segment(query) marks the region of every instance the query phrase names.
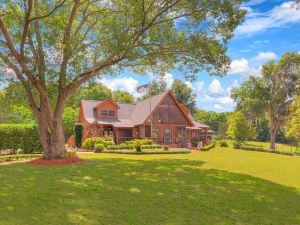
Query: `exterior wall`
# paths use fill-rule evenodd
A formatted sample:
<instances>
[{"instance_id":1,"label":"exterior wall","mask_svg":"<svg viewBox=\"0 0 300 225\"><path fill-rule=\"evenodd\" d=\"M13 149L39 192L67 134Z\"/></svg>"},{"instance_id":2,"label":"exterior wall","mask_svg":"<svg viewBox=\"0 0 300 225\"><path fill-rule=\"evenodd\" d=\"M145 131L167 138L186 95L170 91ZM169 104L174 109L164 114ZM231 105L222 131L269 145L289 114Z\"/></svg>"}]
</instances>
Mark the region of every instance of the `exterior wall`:
<instances>
[{"instance_id":1,"label":"exterior wall","mask_svg":"<svg viewBox=\"0 0 300 225\"><path fill-rule=\"evenodd\" d=\"M100 103L96 108L96 114L97 118L115 119L118 119L118 107L114 102L110 101L104 101ZM110 110L115 112L115 115L113 116L108 116L110 115L105 116L101 115L101 110Z\"/></svg>"}]
</instances>

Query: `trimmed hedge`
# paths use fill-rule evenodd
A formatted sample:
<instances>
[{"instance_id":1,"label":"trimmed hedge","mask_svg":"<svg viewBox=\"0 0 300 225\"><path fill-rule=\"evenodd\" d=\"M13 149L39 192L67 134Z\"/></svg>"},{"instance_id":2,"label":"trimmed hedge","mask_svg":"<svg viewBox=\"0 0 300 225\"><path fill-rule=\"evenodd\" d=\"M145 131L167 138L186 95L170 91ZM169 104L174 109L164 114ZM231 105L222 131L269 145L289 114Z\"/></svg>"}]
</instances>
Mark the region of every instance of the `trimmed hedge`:
<instances>
[{"instance_id":1,"label":"trimmed hedge","mask_svg":"<svg viewBox=\"0 0 300 225\"><path fill-rule=\"evenodd\" d=\"M0 156L0 162L11 161L26 159L31 159L38 158L42 156L42 154L17 154L13 155L4 155Z\"/></svg>"},{"instance_id":2,"label":"trimmed hedge","mask_svg":"<svg viewBox=\"0 0 300 225\"><path fill-rule=\"evenodd\" d=\"M241 145L238 149L243 150L254 151L261 152L272 153L286 155L291 156L298 155L297 153L287 152L274 150L270 150L262 147L249 146L245 145Z\"/></svg>"},{"instance_id":3,"label":"trimmed hedge","mask_svg":"<svg viewBox=\"0 0 300 225\"><path fill-rule=\"evenodd\" d=\"M40 141L38 127L36 124L0 124L0 149L4 150L5 149L21 149L26 153L41 152L42 150L42 145Z\"/></svg>"},{"instance_id":4,"label":"trimmed hedge","mask_svg":"<svg viewBox=\"0 0 300 225\"><path fill-rule=\"evenodd\" d=\"M205 151L209 151L210 149L215 148L216 144L217 143L211 143L211 144L204 146L201 150Z\"/></svg>"},{"instance_id":5,"label":"trimmed hedge","mask_svg":"<svg viewBox=\"0 0 300 225\"><path fill-rule=\"evenodd\" d=\"M108 146L114 145L114 143L112 139L110 138L94 137L90 137L92 138L86 138L83 143L82 146L85 149L89 150L93 150L95 145L98 144L103 144L105 149L106 147L107 149L107 145Z\"/></svg>"},{"instance_id":6,"label":"trimmed hedge","mask_svg":"<svg viewBox=\"0 0 300 225\"><path fill-rule=\"evenodd\" d=\"M74 127L74 132L75 146L80 148L81 146L82 148L82 144L83 130L83 125L80 123L76 123Z\"/></svg>"},{"instance_id":7,"label":"trimmed hedge","mask_svg":"<svg viewBox=\"0 0 300 225\"><path fill-rule=\"evenodd\" d=\"M137 152L136 150L104 150L103 153L108 153L125 154L157 154L186 154L191 152L191 151L187 149L185 150L173 150L165 151L161 149L158 151L153 150Z\"/></svg>"},{"instance_id":8,"label":"trimmed hedge","mask_svg":"<svg viewBox=\"0 0 300 225\"><path fill-rule=\"evenodd\" d=\"M102 152L105 148L103 144L95 144L94 148L94 152L97 153Z\"/></svg>"}]
</instances>

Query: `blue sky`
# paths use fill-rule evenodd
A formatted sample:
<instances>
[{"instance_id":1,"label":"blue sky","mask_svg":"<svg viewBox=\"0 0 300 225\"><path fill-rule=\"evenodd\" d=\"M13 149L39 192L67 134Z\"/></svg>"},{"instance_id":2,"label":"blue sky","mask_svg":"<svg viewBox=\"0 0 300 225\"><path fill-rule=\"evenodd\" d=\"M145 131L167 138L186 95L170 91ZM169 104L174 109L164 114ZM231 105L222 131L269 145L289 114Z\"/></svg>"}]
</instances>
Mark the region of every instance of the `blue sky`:
<instances>
[{"instance_id":1,"label":"blue sky","mask_svg":"<svg viewBox=\"0 0 300 225\"><path fill-rule=\"evenodd\" d=\"M193 89L197 96L197 103L198 107L205 110L221 111L232 111L235 105L233 101L230 97L230 90L234 87L239 86L251 74L259 76L261 65L270 60L275 60L279 59L281 55L288 51L300 51L300 10L291 7L292 1L272 0L250 0L242 5L248 12L244 22L238 26L235 32L235 36L230 41L228 47L228 54L232 60L231 68L228 74L223 77L212 77L203 72L198 74L196 82L187 82ZM129 72L125 72L119 76L112 78L105 78L102 82L112 89L124 90L128 91L137 96L136 89L137 86L148 83L152 76L140 76ZM181 74L173 72L166 74L165 78L170 86L174 79L180 79L186 82Z\"/></svg>"}]
</instances>

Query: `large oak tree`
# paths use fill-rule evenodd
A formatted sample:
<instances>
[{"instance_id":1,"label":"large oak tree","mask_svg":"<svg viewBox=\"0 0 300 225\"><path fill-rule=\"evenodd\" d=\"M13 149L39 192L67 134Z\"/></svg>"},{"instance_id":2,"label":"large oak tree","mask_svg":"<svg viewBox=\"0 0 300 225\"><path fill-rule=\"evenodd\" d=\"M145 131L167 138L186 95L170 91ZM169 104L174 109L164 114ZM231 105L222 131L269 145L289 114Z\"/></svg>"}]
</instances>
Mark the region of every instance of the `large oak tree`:
<instances>
[{"instance_id":1,"label":"large oak tree","mask_svg":"<svg viewBox=\"0 0 300 225\"><path fill-rule=\"evenodd\" d=\"M9 75L8 80L18 79L25 90L29 104L38 123L45 158L49 159L59 157L65 152L63 131L61 125L64 108L67 99L79 87L84 83L93 78L119 72L126 68L138 73L144 73L149 71L163 73L172 69L179 70L190 78L199 71L205 70L212 74L224 74L228 68L230 60L226 55L226 48L227 42L232 36L234 30L244 17L245 11L240 9L241 0L71 0L9 0L1 4L0 21L0 51L1 67L14 72ZM55 84L55 93L49 92L48 84ZM54 103L50 101L50 94L57 99ZM39 99L33 98L33 92L37 93Z\"/></svg>"}]
</instances>

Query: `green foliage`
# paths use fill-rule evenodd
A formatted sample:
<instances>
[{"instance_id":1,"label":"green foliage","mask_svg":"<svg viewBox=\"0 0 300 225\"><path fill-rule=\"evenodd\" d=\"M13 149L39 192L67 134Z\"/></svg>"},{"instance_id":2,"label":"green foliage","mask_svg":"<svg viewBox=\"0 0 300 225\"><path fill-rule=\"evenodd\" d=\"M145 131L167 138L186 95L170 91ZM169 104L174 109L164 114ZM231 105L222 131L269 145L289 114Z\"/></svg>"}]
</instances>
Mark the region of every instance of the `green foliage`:
<instances>
[{"instance_id":1,"label":"green foliage","mask_svg":"<svg viewBox=\"0 0 300 225\"><path fill-rule=\"evenodd\" d=\"M136 150L136 152L140 153L141 151L142 153L142 144L143 144L142 140L136 139L134 142L134 146Z\"/></svg>"},{"instance_id":2,"label":"green foliage","mask_svg":"<svg viewBox=\"0 0 300 225\"><path fill-rule=\"evenodd\" d=\"M73 133L74 129L74 124L75 124L78 117L79 112L79 108L66 107L64 110L62 125L64 130L65 135L67 138Z\"/></svg>"},{"instance_id":3,"label":"green foliage","mask_svg":"<svg viewBox=\"0 0 300 225\"><path fill-rule=\"evenodd\" d=\"M234 140L233 145L234 150L235 149L239 149L241 147L241 143L239 142L235 142Z\"/></svg>"},{"instance_id":4,"label":"green foliage","mask_svg":"<svg viewBox=\"0 0 300 225\"><path fill-rule=\"evenodd\" d=\"M296 96L299 92L300 69L300 54L296 52L291 52L283 55L281 59L276 63L272 61L265 64L262 69L262 77L251 77L238 88L232 90L232 97L237 103L237 109L243 112L249 122L250 121L260 127L258 131L260 136L257 140L265 140L267 136L265 133L266 129L265 123L260 125L256 122L264 120L266 114L270 125L269 130L270 130L271 148L274 148L276 139L280 137L281 141L285 141L284 133L278 136L278 131L282 132L290 112L289 111L290 106ZM291 138L291 133L288 134Z\"/></svg>"},{"instance_id":5,"label":"green foliage","mask_svg":"<svg viewBox=\"0 0 300 225\"><path fill-rule=\"evenodd\" d=\"M119 91L116 91L112 92L112 99L114 102L125 103L134 103L135 99L134 100L133 94L132 96L129 92L123 91L117 90Z\"/></svg>"},{"instance_id":6,"label":"green foliage","mask_svg":"<svg viewBox=\"0 0 300 225\"><path fill-rule=\"evenodd\" d=\"M13 161L18 160L31 159L38 158L42 156L41 154L33 154L29 153L31 154L21 154L5 155L0 155L0 162L5 161Z\"/></svg>"},{"instance_id":7,"label":"green foliage","mask_svg":"<svg viewBox=\"0 0 300 225\"><path fill-rule=\"evenodd\" d=\"M206 125L210 126L212 130L216 132L216 135L218 139L225 139L226 137L226 131L228 126L227 123L227 116L231 114L232 113L226 112L219 112L221 113L211 111L197 110L197 111L194 116L194 117L197 121Z\"/></svg>"},{"instance_id":8,"label":"green foliage","mask_svg":"<svg viewBox=\"0 0 300 225\"><path fill-rule=\"evenodd\" d=\"M246 140L254 138L256 136L256 132L254 128L251 125L250 127L244 116L241 112L235 112L229 116L227 121L228 125L227 135L231 138L239 142L243 142Z\"/></svg>"},{"instance_id":9,"label":"green foliage","mask_svg":"<svg viewBox=\"0 0 300 225\"><path fill-rule=\"evenodd\" d=\"M207 145L206 145L200 150L204 151L208 151L213 148L215 148L216 144L217 143L212 143Z\"/></svg>"},{"instance_id":10,"label":"green foliage","mask_svg":"<svg viewBox=\"0 0 300 225\"><path fill-rule=\"evenodd\" d=\"M169 148L166 146L164 146L164 151L169 151Z\"/></svg>"},{"instance_id":11,"label":"green foliage","mask_svg":"<svg viewBox=\"0 0 300 225\"><path fill-rule=\"evenodd\" d=\"M108 145L107 148L107 150L117 150L118 148L118 146L114 145Z\"/></svg>"},{"instance_id":12,"label":"green foliage","mask_svg":"<svg viewBox=\"0 0 300 225\"><path fill-rule=\"evenodd\" d=\"M33 124L0 124L0 149L22 149L26 153L40 152L42 149L41 143L39 137L39 133L37 125Z\"/></svg>"},{"instance_id":13,"label":"green foliage","mask_svg":"<svg viewBox=\"0 0 300 225\"><path fill-rule=\"evenodd\" d=\"M288 126L287 136L292 139L294 139L298 144L300 141L300 96L297 96L297 97L293 103L290 108L291 112L291 118L290 122Z\"/></svg>"},{"instance_id":14,"label":"green foliage","mask_svg":"<svg viewBox=\"0 0 300 225\"><path fill-rule=\"evenodd\" d=\"M171 89L177 100L187 108L188 108L191 113L194 114L196 111L196 102L197 102L195 93L193 93L193 91L191 87L181 81L176 79L176 80L173 81Z\"/></svg>"},{"instance_id":15,"label":"green foliage","mask_svg":"<svg viewBox=\"0 0 300 225\"><path fill-rule=\"evenodd\" d=\"M96 143L94 147L94 152L97 153L102 152L105 148L106 147L102 144Z\"/></svg>"},{"instance_id":16,"label":"green foliage","mask_svg":"<svg viewBox=\"0 0 300 225\"><path fill-rule=\"evenodd\" d=\"M82 148L82 144L83 130L83 124L77 123L76 123L74 127L74 132L75 146L80 148L81 146Z\"/></svg>"},{"instance_id":17,"label":"green foliage","mask_svg":"<svg viewBox=\"0 0 300 225\"><path fill-rule=\"evenodd\" d=\"M84 149L86 149L93 150L96 144L102 144L104 147L105 148L110 145L110 146L115 144L112 140L111 138L95 137L90 137L92 138L87 138L84 140L83 145L82 145Z\"/></svg>"},{"instance_id":18,"label":"green foliage","mask_svg":"<svg viewBox=\"0 0 300 225\"><path fill-rule=\"evenodd\" d=\"M222 147L228 147L228 143L226 141L222 140L218 142L219 146Z\"/></svg>"}]
</instances>

